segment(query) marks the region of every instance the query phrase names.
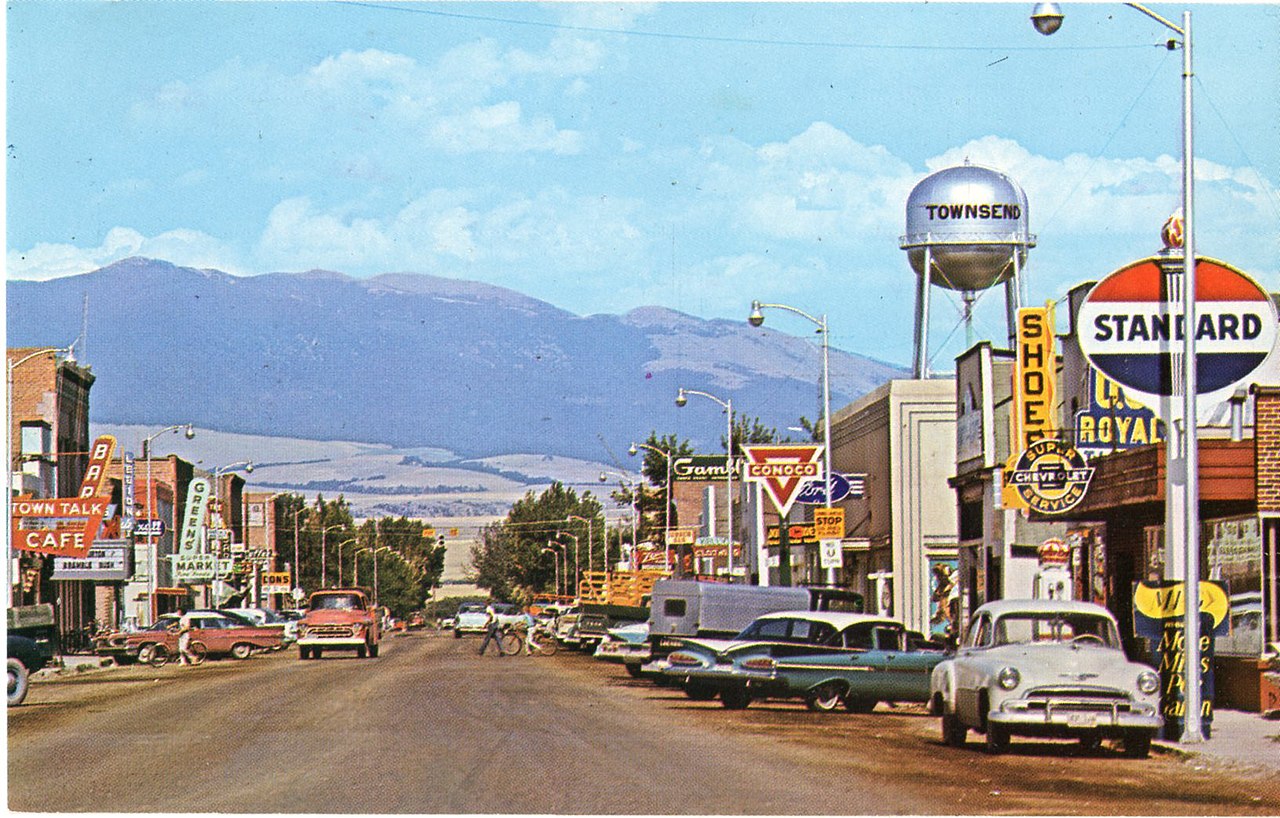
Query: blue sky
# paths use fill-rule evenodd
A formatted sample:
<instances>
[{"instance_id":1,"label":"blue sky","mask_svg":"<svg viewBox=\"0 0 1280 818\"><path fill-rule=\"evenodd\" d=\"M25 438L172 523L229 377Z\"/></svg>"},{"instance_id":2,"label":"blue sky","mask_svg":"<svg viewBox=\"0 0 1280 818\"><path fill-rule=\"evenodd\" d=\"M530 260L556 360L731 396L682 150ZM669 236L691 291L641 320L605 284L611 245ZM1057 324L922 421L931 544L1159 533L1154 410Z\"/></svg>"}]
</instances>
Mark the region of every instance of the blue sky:
<instances>
[{"instance_id":1,"label":"blue sky","mask_svg":"<svg viewBox=\"0 0 1280 818\"><path fill-rule=\"evenodd\" d=\"M1027 264L1029 299L1039 303L1159 249L1159 226L1179 202L1181 54L1164 48L1165 29L1121 4L1064 4L1064 28L1050 39L1033 32L1029 4L725 3L20 3L7 5L7 276L34 279L81 273L134 254L243 275L324 268L359 276L410 270L507 286L583 315L657 304L708 318L744 319L754 297L828 315L836 347L909 366L914 277L899 246L907 194L926 174L966 160L1004 170L1025 188L1037 244ZM1280 284L1280 5L1194 5L1198 251L1238 265L1273 290ZM966 343L954 294L935 290L932 330L934 369L947 370ZM1002 338L1001 290L980 300L974 337ZM768 325L797 335L811 332L804 320L778 313ZM1178 20L1182 7L1158 4L1156 11Z\"/></svg>"}]
</instances>

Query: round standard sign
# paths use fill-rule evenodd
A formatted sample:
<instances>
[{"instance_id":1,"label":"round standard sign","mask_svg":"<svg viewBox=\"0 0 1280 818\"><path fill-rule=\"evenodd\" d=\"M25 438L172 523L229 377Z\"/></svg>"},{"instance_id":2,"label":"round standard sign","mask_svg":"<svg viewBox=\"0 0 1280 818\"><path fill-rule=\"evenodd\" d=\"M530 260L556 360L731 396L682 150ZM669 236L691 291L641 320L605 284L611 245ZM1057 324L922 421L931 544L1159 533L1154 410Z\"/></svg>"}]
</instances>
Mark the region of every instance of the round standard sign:
<instances>
[{"instance_id":1,"label":"round standard sign","mask_svg":"<svg viewBox=\"0 0 1280 818\"><path fill-rule=\"evenodd\" d=\"M1167 276L1156 257L1135 262L1109 275L1092 289L1079 308L1077 333L1082 352L1096 369L1154 407L1162 397L1174 396L1175 375L1181 381L1180 366L1173 363L1181 358L1186 330L1180 295L1170 289L1169 278L1179 282L1182 273ZM1196 267L1196 328L1197 395L1201 398L1225 394L1249 377L1271 353L1277 339L1277 317L1268 293L1241 271L1215 260L1199 257Z\"/></svg>"}]
</instances>

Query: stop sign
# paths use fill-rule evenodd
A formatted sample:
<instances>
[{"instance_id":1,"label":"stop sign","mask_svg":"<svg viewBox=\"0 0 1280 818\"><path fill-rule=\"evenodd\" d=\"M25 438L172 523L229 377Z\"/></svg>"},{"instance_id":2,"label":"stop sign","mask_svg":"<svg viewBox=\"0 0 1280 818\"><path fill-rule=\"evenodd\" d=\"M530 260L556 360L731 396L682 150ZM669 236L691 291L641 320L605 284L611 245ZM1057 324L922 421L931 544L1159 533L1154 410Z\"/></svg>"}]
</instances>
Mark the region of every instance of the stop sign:
<instances>
[{"instance_id":1,"label":"stop sign","mask_svg":"<svg viewBox=\"0 0 1280 818\"><path fill-rule=\"evenodd\" d=\"M1174 394L1175 379L1181 381L1181 359L1186 331L1180 293L1173 289L1183 280L1180 272L1166 276L1157 258L1147 258L1123 267L1097 284L1080 304L1077 333L1082 352L1096 369L1153 407ZM1194 329L1197 367L1197 396L1219 401L1251 375L1271 353L1277 339L1277 319L1274 305L1268 293L1241 271L1216 260L1199 257L1196 268L1196 325Z\"/></svg>"}]
</instances>

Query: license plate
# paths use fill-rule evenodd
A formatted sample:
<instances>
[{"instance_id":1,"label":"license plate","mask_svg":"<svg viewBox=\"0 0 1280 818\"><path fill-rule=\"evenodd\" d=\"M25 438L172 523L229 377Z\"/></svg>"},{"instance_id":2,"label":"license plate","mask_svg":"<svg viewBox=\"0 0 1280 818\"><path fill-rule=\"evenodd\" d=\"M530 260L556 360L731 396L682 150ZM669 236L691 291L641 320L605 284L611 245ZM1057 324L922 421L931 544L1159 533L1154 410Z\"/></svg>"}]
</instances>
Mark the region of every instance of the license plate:
<instances>
[{"instance_id":1,"label":"license plate","mask_svg":"<svg viewBox=\"0 0 1280 818\"><path fill-rule=\"evenodd\" d=\"M1096 715L1091 713L1068 713L1067 720L1068 725L1075 727L1095 727L1097 718Z\"/></svg>"}]
</instances>

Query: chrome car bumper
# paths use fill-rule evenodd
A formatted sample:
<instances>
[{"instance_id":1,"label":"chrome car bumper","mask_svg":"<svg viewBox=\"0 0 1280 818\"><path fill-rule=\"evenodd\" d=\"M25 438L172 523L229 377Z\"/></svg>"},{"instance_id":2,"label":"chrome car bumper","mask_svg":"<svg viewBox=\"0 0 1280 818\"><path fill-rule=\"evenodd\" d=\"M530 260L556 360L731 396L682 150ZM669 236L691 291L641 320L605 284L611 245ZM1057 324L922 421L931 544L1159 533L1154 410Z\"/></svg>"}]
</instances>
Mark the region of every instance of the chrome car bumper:
<instances>
[{"instance_id":1,"label":"chrome car bumper","mask_svg":"<svg viewBox=\"0 0 1280 818\"><path fill-rule=\"evenodd\" d=\"M363 637L302 637L297 640L297 646L322 647L359 647L367 644Z\"/></svg>"},{"instance_id":2,"label":"chrome car bumper","mask_svg":"<svg viewBox=\"0 0 1280 818\"><path fill-rule=\"evenodd\" d=\"M1011 699L1001 703L999 708L988 713L988 721L1003 726L1014 732L1070 733L1076 731L1115 730L1119 731L1136 729L1157 730L1164 723L1152 705L1126 700L1102 702L1095 700L1065 699Z\"/></svg>"}]
</instances>

